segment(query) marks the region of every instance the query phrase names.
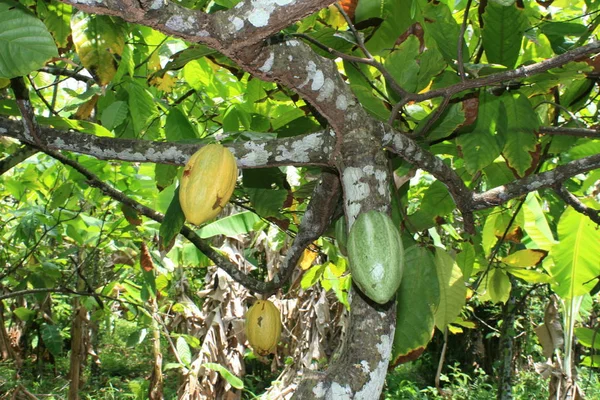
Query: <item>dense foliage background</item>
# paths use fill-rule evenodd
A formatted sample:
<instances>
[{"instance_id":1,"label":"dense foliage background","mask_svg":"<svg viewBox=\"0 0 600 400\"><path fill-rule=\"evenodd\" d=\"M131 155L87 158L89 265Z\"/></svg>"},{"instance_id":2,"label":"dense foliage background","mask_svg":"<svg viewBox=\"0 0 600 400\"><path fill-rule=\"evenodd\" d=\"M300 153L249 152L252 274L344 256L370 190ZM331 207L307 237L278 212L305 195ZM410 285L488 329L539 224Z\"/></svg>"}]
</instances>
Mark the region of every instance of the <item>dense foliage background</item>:
<instances>
[{"instance_id":1,"label":"dense foliage background","mask_svg":"<svg viewBox=\"0 0 600 400\"><path fill-rule=\"evenodd\" d=\"M597 368L600 255L600 132L598 128L600 1L465 0L461 1L392 0L326 1L281 1L184 0L175 2L0 0L0 240L0 398L203 398L236 399L268 394L269 398L311 397L298 386L299 377L332 382L345 378L344 394L359 397L361 386L388 399L576 398L583 393L600 398ZM381 308L364 300L352 285L341 236L359 213L375 208L388 212L403 235L406 268L396 303ZM216 220L198 228L185 225L176 194L181 167L198 147L215 141L230 147L242 171L230 205ZM243 316L250 303L265 294L280 308L285 327L277 354L259 358L246 343ZM329 371L314 379L311 370Z\"/></svg>"}]
</instances>

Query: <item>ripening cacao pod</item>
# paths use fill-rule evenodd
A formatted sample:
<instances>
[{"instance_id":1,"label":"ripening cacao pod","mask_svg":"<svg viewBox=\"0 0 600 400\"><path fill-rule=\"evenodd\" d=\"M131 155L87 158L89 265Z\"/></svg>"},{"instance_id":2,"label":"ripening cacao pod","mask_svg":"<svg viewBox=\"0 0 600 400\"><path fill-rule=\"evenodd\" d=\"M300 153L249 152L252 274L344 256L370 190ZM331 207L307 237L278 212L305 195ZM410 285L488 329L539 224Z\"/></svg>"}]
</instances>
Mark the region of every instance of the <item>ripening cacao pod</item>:
<instances>
[{"instance_id":1,"label":"ripening cacao pod","mask_svg":"<svg viewBox=\"0 0 600 400\"><path fill-rule=\"evenodd\" d=\"M268 300L259 300L246 312L245 324L246 334L248 341L258 355L265 355L274 352L279 341L282 327L280 313L276 306Z\"/></svg>"},{"instance_id":2,"label":"ripening cacao pod","mask_svg":"<svg viewBox=\"0 0 600 400\"><path fill-rule=\"evenodd\" d=\"M383 304L392 299L400 285L403 271L404 250L399 232L388 215L375 210L360 214L352 226L348 236L347 247L350 271L352 275L352 280L365 295L375 302Z\"/></svg>"},{"instance_id":3,"label":"ripening cacao pod","mask_svg":"<svg viewBox=\"0 0 600 400\"><path fill-rule=\"evenodd\" d=\"M237 178L237 166L235 158L228 149L219 144L210 144L203 147L190 158L184 169L180 184L179 193L180 204L187 221L195 225L199 225L213 218L220 213L233 193Z\"/></svg>"}]
</instances>

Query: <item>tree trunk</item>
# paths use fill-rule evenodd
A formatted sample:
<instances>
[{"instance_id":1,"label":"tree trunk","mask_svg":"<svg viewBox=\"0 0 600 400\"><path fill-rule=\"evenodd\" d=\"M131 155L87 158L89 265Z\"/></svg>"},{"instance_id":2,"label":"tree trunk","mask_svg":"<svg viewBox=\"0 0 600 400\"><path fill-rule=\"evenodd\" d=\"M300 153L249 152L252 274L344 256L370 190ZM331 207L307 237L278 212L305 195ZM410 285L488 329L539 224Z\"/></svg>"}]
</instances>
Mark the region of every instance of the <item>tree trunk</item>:
<instances>
[{"instance_id":1,"label":"tree trunk","mask_svg":"<svg viewBox=\"0 0 600 400\"><path fill-rule=\"evenodd\" d=\"M4 316L5 309L3 301L0 301L0 359L5 360L13 360L17 369L19 369L22 363L22 361L18 354L12 346L10 337L6 329L5 321Z\"/></svg>"},{"instance_id":2,"label":"tree trunk","mask_svg":"<svg viewBox=\"0 0 600 400\"><path fill-rule=\"evenodd\" d=\"M153 362L153 368L149 386L149 400L163 400L163 386L164 386L162 370L162 363L163 357L160 344L160 328L158 322L153 318L152 325L152 344L154 361ZM152 311L154 315L158 310L156 302L156 299L152 299Z\"/></svg>"},{"instance_id":3,"label":"tree trunk","mask_svg":"<svg viewBox=\"0 0 600 400\"><path fill-rule=\"evenodd\" d=\"M82 305L79 298L75 296L73 303L73 311L74 316L71 328L71 344L70 367L68 378L70 382L68 397L69 400L79 400L79 393L81 384L82 366L85 361L87 352L84 338L87 315L87 311L84 305ZM78 289L83 290L85 284L80 278L78 284Z\"/></svg>"},{"instance_id":4,"label":"tree trunk","mask_svg":"<svg viewBox=\"0 0 600 400\"><path fill-rule=\"evenodd\" d=\"M512 388L513 374L513 356L514 338L516 334L514 327L516 307L515 286L513 281L513 287L510 293L510 296L504 308L504 315L502 328L501 332L500 343L501 365L499 369L498 386L498 391L497 400L513 400Z\"/></svg>"},{"instance_id":5,"label":"tree trunk","mask_svg":"<svg viewBox=\"0 0 600 400\"><path fill-rule=\"evenodd\" d=\"M352 297L350 318L343 348L339 358L332 361L328 370L322 373L316 373L313 377L308 374L299 385L292 399L329 399L333 400L354 399L363 399L368 400L377 399L382 391L389 362L395 329L396 311L396 303L392 302L382 306L376 306L354 289L350 291Z\"/></svg>"}]
</instances>

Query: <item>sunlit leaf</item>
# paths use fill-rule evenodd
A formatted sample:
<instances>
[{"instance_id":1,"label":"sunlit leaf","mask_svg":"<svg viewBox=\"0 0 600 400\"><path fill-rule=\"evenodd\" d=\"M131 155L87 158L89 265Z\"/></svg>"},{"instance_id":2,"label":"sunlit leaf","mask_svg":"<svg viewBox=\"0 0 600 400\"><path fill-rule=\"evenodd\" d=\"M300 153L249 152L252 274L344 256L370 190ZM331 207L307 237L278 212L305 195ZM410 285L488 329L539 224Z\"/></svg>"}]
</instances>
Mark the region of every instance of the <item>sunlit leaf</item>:
<instances>
[{"instance_id":1,"label":"sunlit leaf","mask_svg":"<svg viewBox=\"0 0 600 400\"><path fill-rule=\"evenodd\" d=\"M467 290L461 270L449 254L440 248L436 248L435 253L435 261L440 293L440 300L439 305L435 313L435 324L439 329L443 331L447 325L453 321L460 313L465 303Z\"/></svg>"},{"instance_id":2,"label":"sunlit leaf","mask_svg":"<svg viewBox=\"0 0 600 400\"><path fill-rule=\"evenodd\" d=\"M550 270L557 283L553 288L557 294L564 298L571 298L585 294L591 289L595 282L595 278L600 275L600 263L598 263L598 243L600 243L600 232L595 224L586 216L569 207L562 215L558 224L559 243L552 248L551 254L556 264ZM599 208L596 203L595 208Z\"/></svg>"},{"instance_id":3,"label":"sunlit leaf","mask_svg":"<svg viewBox=\"0 0 600 400\"><path fill-rule=\"evenodd\" d=\"M512 267L525 267L534 266L538 264L547 256L548 252L544 250L534 249L526 249L517 251L505 257L500 259L500 261Z\"/></svg>"}]
</instances>

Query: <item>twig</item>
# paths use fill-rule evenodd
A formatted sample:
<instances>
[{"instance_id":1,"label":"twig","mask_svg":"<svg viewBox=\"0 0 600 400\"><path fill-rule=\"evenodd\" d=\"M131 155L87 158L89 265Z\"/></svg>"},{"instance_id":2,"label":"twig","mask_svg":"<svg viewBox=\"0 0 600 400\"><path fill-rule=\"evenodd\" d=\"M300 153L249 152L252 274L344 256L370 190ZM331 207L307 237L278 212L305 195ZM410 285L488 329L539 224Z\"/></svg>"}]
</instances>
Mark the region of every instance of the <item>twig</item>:
<instances>
[{"instance_id":1,"label":"twig","mask_svg":"<svg viewBox=\"0 0 600 400\"><path fill-rule=\"evenodd\" d=\"M33 81L29 75L28 79L32 87L36 94L45 105L50 113L55 115L58 116L59 114L53 107L45 98L42 94L40 90L36 87ZM55 83L52 84L55 85Z\"/></svg>"},{"instance_id":2,"label":"twig","mask_svg":"<svg viewBox=\"0 0 600 400\"><path fill-rule=\"evenodd\" d=\"M600 130L597 129L583 128L557 127L549 126L545 127L540 127L539 132L543 134L556 135L570 136L583 137L600 138Z\"/></svg>"},{"instance_id":3,"label":"twig","mask_svg":"<svg viewBox=\"0 0 600 400\"><path fill-rule=\"evenodd\" d=\"M464 67L463 53L464 35L466 30L466 26L468 21L468 16L472 1L473 0L468 0L464 11L464 15L458 40L457 58L459 75L461 77L461 81L465 82L466 78Z\"/></svg>"},{"instance_id":4,"label":"twig","mask_svg":"<svg viewBox=\"0 0 600 400\"><path fill-rule=\"evenodd\" d=\"M440 384L440 379L442 371L445 361L445 357L447 348L448 340L448 328L446 327L444 331L444 343L441 352L435 377L435 382L436 390L437 388L439 394L442 394L442 390Z\"/></svg>"},{"instance_id":5,"label":"twig","mask_svg":"<svg viewBox=\"0 0 600 400\"><path fill-rule=\"evenodd\" d=\"M438 106L436 110L426 123L425 123L423 127L419 129L416 133L413 134L413 137L419 137L427 135L428 132L442 115L446 109L449 103L451 97L445 96L442 101L440 105Z\"/></svg>"},{"instance_id":6,"label":"twig","mask_svg":"<svg viewBox=\"0 0 600 400\"><path fill-rule=\"evenodd\" d=\"M373 60L372 56L368 50L361 35L356 29L352 21L343 8L339 2L335 2L335 6L342 15L346 21L350 30L353 34L355 38L358 45L369 60Z\"/></svg>"}]
</instances>

